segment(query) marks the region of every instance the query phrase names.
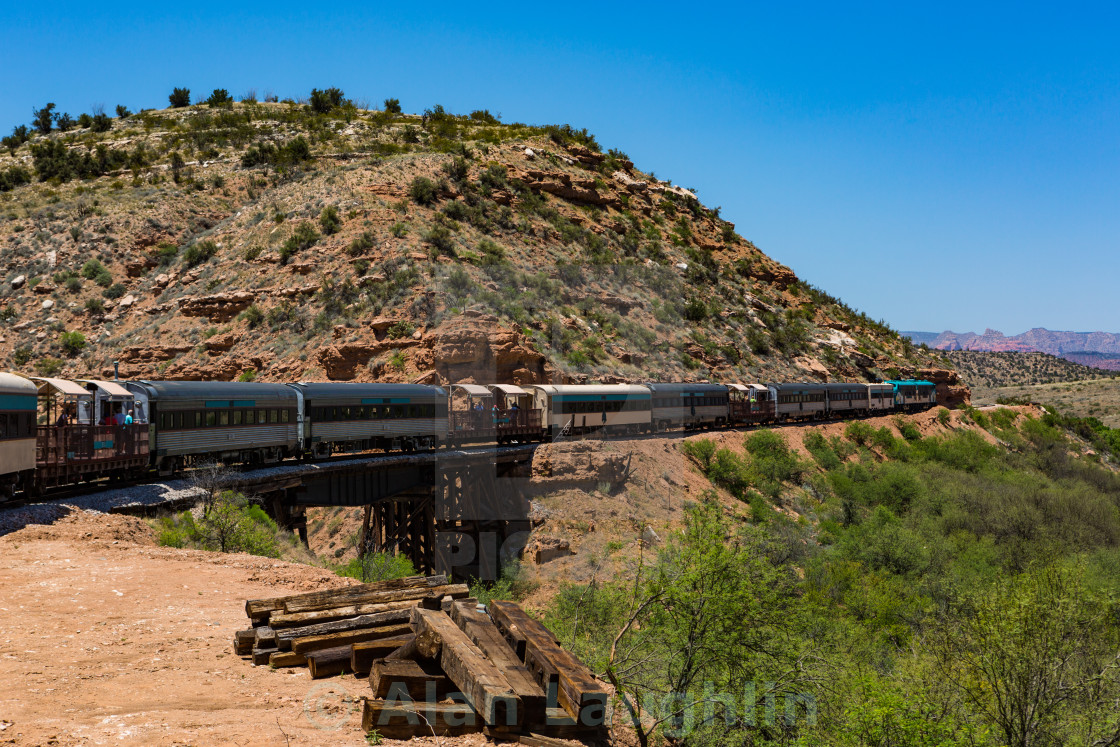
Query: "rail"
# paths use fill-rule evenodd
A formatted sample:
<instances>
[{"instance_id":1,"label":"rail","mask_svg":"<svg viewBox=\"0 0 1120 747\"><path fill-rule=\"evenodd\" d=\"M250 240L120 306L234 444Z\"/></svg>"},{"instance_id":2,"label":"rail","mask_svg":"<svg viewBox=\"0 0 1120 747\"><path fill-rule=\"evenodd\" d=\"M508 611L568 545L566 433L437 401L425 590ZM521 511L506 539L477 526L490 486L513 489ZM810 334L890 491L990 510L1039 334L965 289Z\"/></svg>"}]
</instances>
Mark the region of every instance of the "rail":
<instances>
[{"instance_id":1,"label":"rail","mask_svg":"<svg viewBox=\"0 0 1120 747\"><path fill-rule=\"evenodd\" d=\"M74 425L52 426L38 426L37 432L36 455L37 464L41 466L66 464L70 463L107 461L130 457L146 456L149 451L148 426L143 424L115 426Z\"/></svg>"}]
</instances>

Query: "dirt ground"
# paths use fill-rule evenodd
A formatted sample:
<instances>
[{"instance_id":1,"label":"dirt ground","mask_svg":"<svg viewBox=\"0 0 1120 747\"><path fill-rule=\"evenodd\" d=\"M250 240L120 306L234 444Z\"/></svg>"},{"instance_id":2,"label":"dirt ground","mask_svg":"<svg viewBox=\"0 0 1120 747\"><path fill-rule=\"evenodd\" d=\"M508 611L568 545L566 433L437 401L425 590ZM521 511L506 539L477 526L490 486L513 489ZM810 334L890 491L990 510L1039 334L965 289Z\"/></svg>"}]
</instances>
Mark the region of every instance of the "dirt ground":
<instances>
[{"instance_id":1,"label":"dirt ground","mask_svg":"<svg viewBox=\"0 0 1120 747\"><path fill-rule=\"evenodd\" d=\"M278 670L253 666L231 653L232 631L246 626L244 599L352 583L320 569L245 555L225 555L155 546L147 524L130 517L75 513L50 526L32 526L0 538L0 676L0 745L366 745L356 704L369 685L350 676L313 683L306 669Z\"/></svg>"}]
</instances>

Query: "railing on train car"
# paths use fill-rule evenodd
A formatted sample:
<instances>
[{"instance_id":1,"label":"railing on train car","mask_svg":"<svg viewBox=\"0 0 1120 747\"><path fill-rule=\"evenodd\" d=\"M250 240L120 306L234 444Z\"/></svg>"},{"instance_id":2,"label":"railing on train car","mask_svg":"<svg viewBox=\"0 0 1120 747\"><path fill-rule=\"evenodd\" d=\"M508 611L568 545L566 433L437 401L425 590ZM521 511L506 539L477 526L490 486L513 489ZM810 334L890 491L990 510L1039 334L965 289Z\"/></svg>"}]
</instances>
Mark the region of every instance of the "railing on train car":
<instances>
[{"instance_id":1,"label":"railing on train car","mask_svg":"<svg viewBox=\"0 0 1120 747\"><path fill-rule=\"evenodd\" d=\"M106 461L131 457L145 456L149 453L148 426L143 424L115 426L69 425L61 426L37 426L37 463L44 465L83 461Z\"/></svg>"},{"instance_id":2,"label":"railing on train car","mask_svg":"<svg viewBox=\"0 0 1120 747\"><path fill-rule=\"evenodd\" d=\"M480 410L451 411L451 427L454 434L476 436L499 433L523 433L539 430L542 422L541 411L537 409L491 409Z\"/></svg>"},{"instance_id":3,"label":"railing on train car","mask_svg":"<svg viewBox=\"0 0 1120 747\"><path fill-rule=\"evenodd\" d=\"M734 420L741 420L746 421L764 419L771 417L774 413L774 406L773 401L734 401L730 403L730 417Z\"/></svg>"}]
</instances>

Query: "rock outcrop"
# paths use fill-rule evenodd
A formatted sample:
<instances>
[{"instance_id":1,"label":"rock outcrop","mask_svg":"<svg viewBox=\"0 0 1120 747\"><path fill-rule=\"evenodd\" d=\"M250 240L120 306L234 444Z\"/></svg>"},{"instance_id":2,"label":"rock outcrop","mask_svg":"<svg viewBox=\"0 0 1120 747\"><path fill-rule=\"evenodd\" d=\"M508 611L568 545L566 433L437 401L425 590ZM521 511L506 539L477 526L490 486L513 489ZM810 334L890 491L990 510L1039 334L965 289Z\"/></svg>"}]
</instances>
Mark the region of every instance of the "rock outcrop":
<instances>
[{"instance_id":1,"label":"rock outcrop","mask_svg":"<svg viewBox=\"0 0 1120 747\"><path fill-rule=\"evenodd\" d=\"M244 291L193 297L188 296L178 300L179 311L182 315L190 317L205 317L214 322L224 322L230 320L253 303L255 298L254 294Z\"/></svg>"}]
</instances>

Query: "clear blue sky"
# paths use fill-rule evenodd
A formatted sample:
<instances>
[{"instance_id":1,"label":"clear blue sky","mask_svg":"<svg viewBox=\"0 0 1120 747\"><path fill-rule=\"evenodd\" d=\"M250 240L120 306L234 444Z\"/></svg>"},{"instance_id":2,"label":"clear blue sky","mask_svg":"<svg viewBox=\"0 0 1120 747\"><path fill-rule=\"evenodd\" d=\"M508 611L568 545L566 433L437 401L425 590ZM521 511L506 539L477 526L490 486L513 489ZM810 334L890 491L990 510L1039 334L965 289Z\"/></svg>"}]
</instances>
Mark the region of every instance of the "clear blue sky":
<instances>
[{"instance_id":1,"label":"clear blue sky","mask_svg":"<svg viewBox=\"0 0 1120 747\"><path fill-rule=\"evenodd\" d=\"M1017 4L849 3L726 5L703 3L588 5L465 3L273 3L255 9L243 3L5 3L0 36L0 133L29 120L32 108L51 100L74 115L93 106L164 107L172 86L303 95L313 87L339 86L355 99L399 98L407 112L440 104L457 113L487 107L509 121L586 125L605 147L624 149L639 167L694 189L764 251L793 268L800 276L900 329L1000 329L1009 335L1031 328L1120 331L1116 293L1120 270L1120 6L1114 4Z\"/></svg>"}]
</instances>

